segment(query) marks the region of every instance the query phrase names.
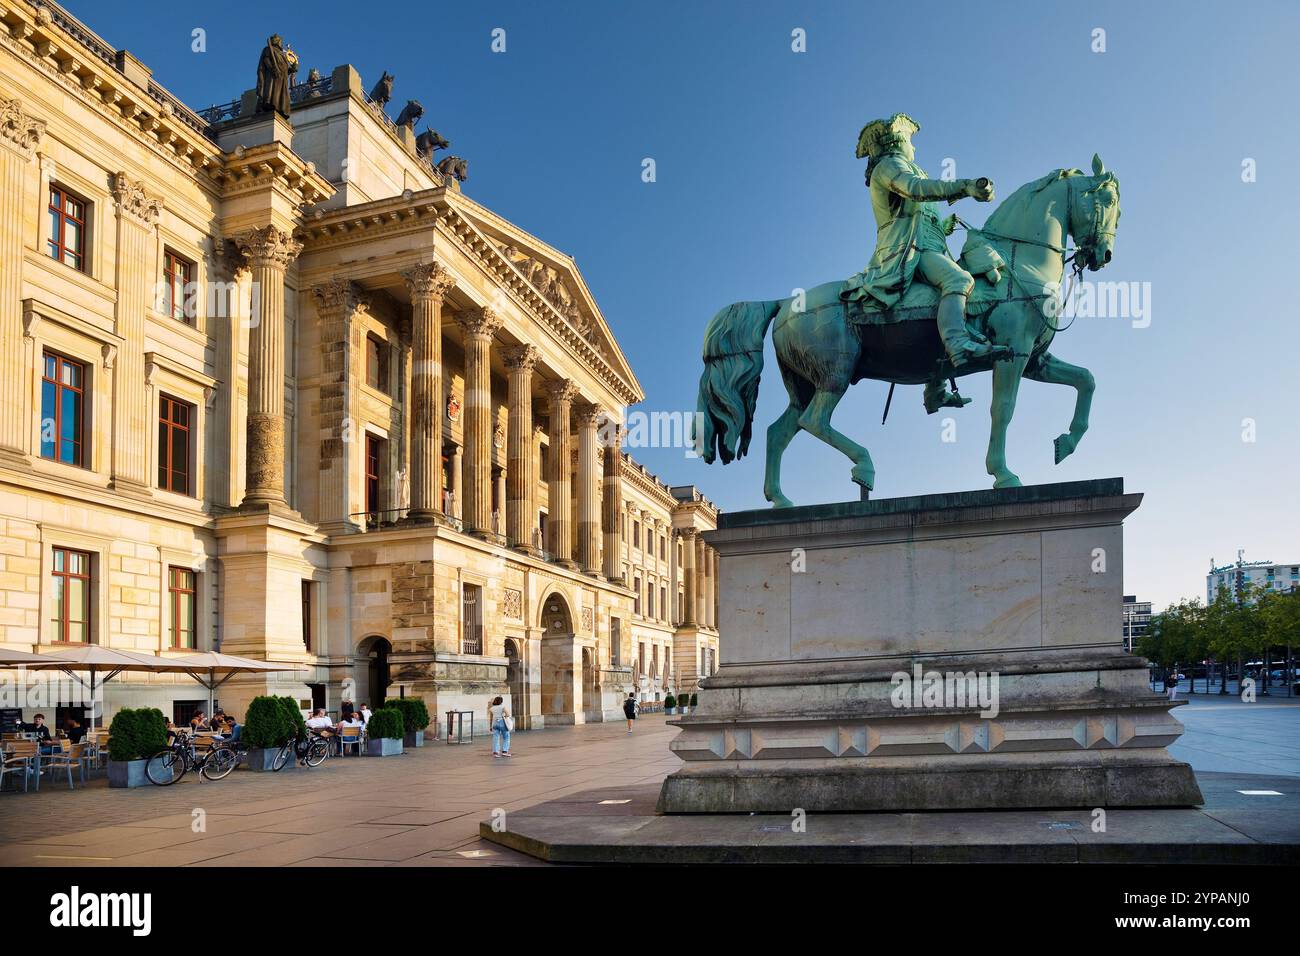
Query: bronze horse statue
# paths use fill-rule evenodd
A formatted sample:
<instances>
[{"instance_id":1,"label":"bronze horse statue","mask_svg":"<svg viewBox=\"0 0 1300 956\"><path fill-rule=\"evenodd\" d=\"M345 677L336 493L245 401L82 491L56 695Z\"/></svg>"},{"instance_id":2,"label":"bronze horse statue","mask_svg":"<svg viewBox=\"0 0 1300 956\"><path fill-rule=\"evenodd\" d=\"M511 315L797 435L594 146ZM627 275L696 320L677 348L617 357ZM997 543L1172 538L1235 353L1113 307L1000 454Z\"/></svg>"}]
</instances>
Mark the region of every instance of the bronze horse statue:
<instances>
[{"instance_id":1,"label":"bronze horse statue","mask_svg":"<svg viewBox=\"0 0 1300 956\"><path fill-rule=\"evenodd\" d=\"M764 495L776 508L792 505L779 485L782 454L801 429L844 453L854 463L850 475L865 497L875 483L875 470L869 451L831 426L831 414L850 385L867 378L898 384L923 384L991 369L993 373L992 424L985 466L997 489L1021 485L1006 463L1006 436L1022 378L1076 388L1076 404L1069 430L1055 439L1055 462L1072 454L1087 428L1094 382L1091 372L1056 358L1048 350L1059 327L1054 320L1066 262L1095 271L1110 261L1120 212L1118 180L1095 155L1090 176L1077 169L1058 169L1020 188L998 206L981 229L969 227L962 257L1003 264L979 277L967 308L967 318L995 345L1009 347L1011 357L951 368L935 323L937 293L923 283L914 283L902 301L888 312L849 313L840 297L844 282L829 282L782 300L734 303L718 312L706 328L696 421L695 445L706 462L743 457L750 442L767 329L773 327L773 342L790 405L768 429ZM1066 246L1071 238L1079 247L1072 256Z\"/></svg>"}]
</instances>

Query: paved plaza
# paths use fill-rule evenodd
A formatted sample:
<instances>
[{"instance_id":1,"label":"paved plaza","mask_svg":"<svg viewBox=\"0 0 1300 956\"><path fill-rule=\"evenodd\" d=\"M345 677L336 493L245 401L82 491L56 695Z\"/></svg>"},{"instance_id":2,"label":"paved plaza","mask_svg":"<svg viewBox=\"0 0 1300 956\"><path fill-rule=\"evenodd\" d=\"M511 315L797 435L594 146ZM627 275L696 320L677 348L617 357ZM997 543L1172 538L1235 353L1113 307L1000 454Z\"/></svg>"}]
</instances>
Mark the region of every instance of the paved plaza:
<instances>
[{"instance_id":1,"label":"paved plaza","mask_svg":"<svg viewBox=\"0 0 1300 956\"><path fill-rule=\"evenodd\" d=\"M655 785L680 764L667 748L676 731L662 715L645 715L630 737L619 722L515 734L512 759L492 759L487 738L456 747L437 742L395 758L333 758L319 769L262 774L241 771L222 781L205 784L190 776L175 787L113 790L101 778L74 790L47 778L40 792L0 795L0 866L451 865L543 865L534 859L479 839L479 825L498 808L510 812L595 791L631 791ZM1242 814L1277 797L1234 795L1238 789L1281 789L1288 806L1300 795L1300 703L1281 700L1244 704L1235 698L1199 695L1176 712L1189 731L1171 751L1199 771L1206 794ZM205 827L196 832L196 811L202 810Z\"/></svg>"}]
</instances>

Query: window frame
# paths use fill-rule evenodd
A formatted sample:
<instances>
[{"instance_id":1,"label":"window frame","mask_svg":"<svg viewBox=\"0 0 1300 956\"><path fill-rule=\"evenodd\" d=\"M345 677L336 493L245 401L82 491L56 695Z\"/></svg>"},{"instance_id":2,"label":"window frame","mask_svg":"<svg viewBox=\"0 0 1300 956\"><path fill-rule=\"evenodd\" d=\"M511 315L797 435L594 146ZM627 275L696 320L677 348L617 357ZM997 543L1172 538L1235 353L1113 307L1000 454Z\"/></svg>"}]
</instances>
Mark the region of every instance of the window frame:
<instances>
[{"instance_id":1,"label":"window frame","mask_svg":"<svg viewBox=\"0 0 1300 956\"><path fill-rule=\"evenodd\" d=\"M62 579L62 598L58 597L60 589L52 585L51 600L57 615L49 619L59 628L52 644L89 645L95 643L93 631L93 614L94 604L92 593L94 586L93 563L94 556L93 552L62 545L53 545L50 550L50 560L47 575L52 579ZM84 623L86 637L85 641L75 641L68 638L72 622L68 598L69 590L68 579L85 581L84 598ZM69 554L85 558L85 573L74 573L67 570ZM58 570L57 559L61 554L64 558L64 570Z\"/></svg>"},{"instance_id":2,"label":"window frame","mask_svg":"<svg viewBox=\"0 0 1300 956\"><path fill-rule=\"evenodd\" d=\"M169 246L163 246L163 280L164 296L159 305L160 313L191 328L196 327L196 317L187 315L185 310L186 290L195 282L196 264L182 256ZM176 272L170 267L174 264L180 266L180 273ZM178 299L176 278L180 279L179 299Z\"/></svg>"},{"instance_id":3,"label":"window frame","mask_svg":"<svg viewBox=\"0 0 1300 956\"><path fill-rule=\"evenodd\" d=\"M87 237L91 215L91 203L79 194L68 189L57 181L50 181L47 202L46 218L51 227L46 243L46 256L83 274L89 274L88 261ZM76 249L70 250L65 240L67 225L69 221L77 226L79 238ZM80 205L80 219L68 213L67 204L69 200ZM77 261L71 264L65 260L70 251ZM62 201L56 205L55 196Z\"/></svg>"},{"instance_id":4,"label":"window frame","mask_svg":"<svg viewBox=\"0 0 1300 956\"><path fill-rule=\"evenodd\" d=\"M169 393L159 391L157 421L159 429L157 455L157 487L163 491L193 497L195 485L193 470L195 447L194 439L198 413L196 405ZM178 470L172 460L174 433L179 431L185 435L181 474L183 487L178 489L171 481ZM187 421L183 424L164 415L164 408L173 413L178 407L185 410ZM165 473L167 482L162 481Z\"/></svg>"},{"instance_id":5,"label":"window frame","mask_svg":"<svg viewBox=\"0 0 1300 956\"><path fill-rule=\"evenodd\" d=\"M199 574L193 569L178 565L167 565L167 587L169 614L168 629L168 650L197 650L199 583ZM189 594L188 628L179 627L181 616L180 611L182 595ZM177 586L177 574L188 576L188 588ZM187 631L189 635L189 644L178 641L179 636Z\"/></svg>"},{"instance_id":6,"label":"window frame","mask_svg":"<svg viewBox=\"0 0 1300 956\"><path fill-rule=\"evenodd\" d=\"M39 418L39 457L45 460L86 469L86 395L90 368L89 363L72 358L57 350L46 347L41 351L41 394ZM62 395L65 390L76 393L76 436L73 441L75 452L74 460L70 461L63 458L61 454L62 444L63 405ZM44 454L44 424L47 419L44 398L46 382L54 385L54 455ZM74 367L79 371L81 384L77 387L63 383L61 374L64 364ZM55 360L55 378L51 379L47 373L48 361Z\"/></svg>"}]
</instances>

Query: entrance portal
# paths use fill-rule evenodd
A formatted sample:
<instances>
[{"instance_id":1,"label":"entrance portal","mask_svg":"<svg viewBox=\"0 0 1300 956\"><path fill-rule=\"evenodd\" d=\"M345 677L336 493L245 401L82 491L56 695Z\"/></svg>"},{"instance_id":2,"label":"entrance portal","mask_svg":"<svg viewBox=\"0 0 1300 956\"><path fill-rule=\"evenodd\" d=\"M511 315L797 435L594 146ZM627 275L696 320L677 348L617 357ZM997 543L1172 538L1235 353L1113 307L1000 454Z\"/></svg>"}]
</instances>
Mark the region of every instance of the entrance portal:
<instances>
[{"instance_id":1,"label":"entrance portal","mask_svg":"<svg viewBox=\"0 0 1300 956\"><path fill-rule=\"evenodd\" d=\"M391 682L389 661L392 645L387 639L381 636L375 636L364 639L358 646L358 655L368 659L366 679L364 685L366 695L357 704L368 702L373 711L382 707L387 695L387 690Z\"/></svg>"}]
</instances>

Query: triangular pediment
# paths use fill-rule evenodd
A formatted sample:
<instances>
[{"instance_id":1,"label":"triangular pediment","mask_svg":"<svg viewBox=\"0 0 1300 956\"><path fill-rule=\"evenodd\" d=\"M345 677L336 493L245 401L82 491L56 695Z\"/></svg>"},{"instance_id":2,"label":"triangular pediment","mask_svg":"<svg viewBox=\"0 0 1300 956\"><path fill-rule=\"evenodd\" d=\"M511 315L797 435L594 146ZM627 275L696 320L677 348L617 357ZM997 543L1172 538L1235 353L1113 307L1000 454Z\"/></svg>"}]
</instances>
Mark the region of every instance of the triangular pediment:
<instances>
[{"instance_id":1,"label":"triangular pediment","mask_svg":"<svg viewBox=\"0 0 1300 956\"><path fill-rule=\"evenodd\" d=\"M494 252L512 267L523 279L573 330L639 397L644 394L633 372L572 258L481 206L456 196L458 211L490 244Z\"/></svg>"}]
</instances>

